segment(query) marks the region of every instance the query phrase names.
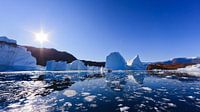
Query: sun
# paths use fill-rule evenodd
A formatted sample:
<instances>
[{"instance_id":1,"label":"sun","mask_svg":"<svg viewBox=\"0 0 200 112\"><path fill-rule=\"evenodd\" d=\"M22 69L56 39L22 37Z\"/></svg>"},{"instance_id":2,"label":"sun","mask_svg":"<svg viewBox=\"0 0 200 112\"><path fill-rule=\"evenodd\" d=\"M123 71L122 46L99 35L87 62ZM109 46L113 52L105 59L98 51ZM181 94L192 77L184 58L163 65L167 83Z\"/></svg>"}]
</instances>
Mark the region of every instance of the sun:
<instances>
[{"instance_id":1,"label":"sun","mask_svg":"<svg viewBox=\"0 0 200 112\"><path fill-rule=\"evenodd\" d=\"M43 45L43 43L48 41L48 33L45 33L42 29L40 32L36 33L34 33L36 41L40 42L41 45Z\"/></svg>"}]
</instances>

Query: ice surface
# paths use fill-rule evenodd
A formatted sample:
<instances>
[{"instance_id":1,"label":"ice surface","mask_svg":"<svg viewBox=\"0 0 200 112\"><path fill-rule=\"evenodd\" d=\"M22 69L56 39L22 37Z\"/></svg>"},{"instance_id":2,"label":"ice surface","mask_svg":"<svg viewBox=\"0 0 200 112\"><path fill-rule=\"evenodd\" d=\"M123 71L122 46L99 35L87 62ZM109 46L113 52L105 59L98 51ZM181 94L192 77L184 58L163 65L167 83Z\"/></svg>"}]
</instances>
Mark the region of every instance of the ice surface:
<instances>
[{"instance_id":1,"label":"ice surface","mask_svg":"<svg viewBox=\"0 0 200 112\"><path fill-rule=\"evenodd\" d=\"M73 61L70 65L70 70L87 70L87 68L82 61L78 60Z\"/></svg>"},{"instance_id":2,"label":"ice surface","mask_svg":"<svg viewBox=\"0 0 200 112\"><path fill-rule=\"evenodd\" d=\"M15 46L8 44L4 44L0 43L0 71L8 71L12 70L10 71L17 70L35 70L37 66L36 65L36 60L27 49L21 46L15 45L17 46ZM7 42L13 43L17 43L13 41L15 40L7 40ZM0 40L4 40L6 41L5 39L1 37Z\"/></svg>"},{"instance_id":3,"label":"ice surface","mask_svg":"<svg viewBox=\"0 0 200 112\"><path fill-rule=\"evenodd\" d=\"M123 58L119 52L113 52L106 57L106 62L105 66L107 69L116 70L125 70L126 68L126 62L124 58Z\"/></svg>"},{"instance_id":4,"label":"ice surface","mask_svg":"<svg viewBox=\"0 0 200 112\"><path fill-rule=\"evenodd\" d=\"M46 68L46 70L57 71L62 70L66 70L67 68L67 62L63 61L55 62L57 61L52 60L51 61L47 61Z\"/></svg>"}]
</instances>

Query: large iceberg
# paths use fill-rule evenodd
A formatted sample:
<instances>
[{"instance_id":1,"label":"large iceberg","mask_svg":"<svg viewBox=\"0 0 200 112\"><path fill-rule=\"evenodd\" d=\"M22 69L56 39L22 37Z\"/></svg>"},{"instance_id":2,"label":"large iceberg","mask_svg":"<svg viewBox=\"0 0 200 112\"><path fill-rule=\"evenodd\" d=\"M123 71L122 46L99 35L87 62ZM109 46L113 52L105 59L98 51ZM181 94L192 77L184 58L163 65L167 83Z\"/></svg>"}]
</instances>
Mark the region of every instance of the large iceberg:
<instances>
[{"instance_id":1,"label":"large iceberg","mask_svg":"<svg viewBox=\"0 0 200 112\"><path fill-rule=\"evenodd\" d=\"M52 60L51 61L47 61L46 68L46 70L53 71L62 71L67 70L67 62L63 61L55 62L57 61Z\"/></svg>"},{"instance_id":2,"label":"large iceberg","mask_svg":"<svg viewBox=\"0 0 200 112\"><path fill-rule=\"evenodd\" d=\"M113 52L106 57L106 62L105 66L107 69L116 70L125 70L126 68L126 62L124 58L123 58L119 52Z\"/></svg>"},{"instance_id":3,"label":"large iceberg","mask_svg":"<svg viewBox=\"0 0 200 112\"><path fill-rule=\"evenodd\" d=\"M35 70L37 66L36 65L36 60L27 49L21 46L17 45L15 40L9 39L6 37L0 37L0 71L6 71L23 70Z\"/></svg>"},{"instance_id":4,"label":"large iceberg","mask_svg":"<svg viewBox=\"0 0 200 112\"><path fill-rule=\"evenodd\" d=\"M78 60L73 61L70 65L70 70L87 70L87 66L85 66L85 65L82 61Z\"/></svg>"},{"instance_id":5,"label":"large iceberg","mask_svg":"<svg viewBox=\"0 0 200 112\"><path fill-rule=\"evenodd\" d=\"M135 58L132 59L127 62L127 66L128 64L127 69L136 70L145 70L146 68L146 67L141 61L138 54L137 56L136 54Z\"/></svg>"}]
</instances>

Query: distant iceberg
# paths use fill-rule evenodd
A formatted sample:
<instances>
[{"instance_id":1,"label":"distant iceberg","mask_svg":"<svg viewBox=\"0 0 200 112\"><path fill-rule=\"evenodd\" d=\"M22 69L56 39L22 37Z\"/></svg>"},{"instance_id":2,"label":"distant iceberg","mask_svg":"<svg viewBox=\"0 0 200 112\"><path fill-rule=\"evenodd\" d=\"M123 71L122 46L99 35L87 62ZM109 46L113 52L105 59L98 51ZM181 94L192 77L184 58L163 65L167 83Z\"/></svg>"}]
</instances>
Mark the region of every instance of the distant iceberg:
<instances>
[{"instance_id":1,"label":"distant iceberg","mask_svg":"<svg viewBox=\"0 0 200 112\"><path fill-rule=\"evenodd\" d=\"M57 62L53 60L49 61L47 61L46 68L46 70L53 71L62 71L67 70L67 62L63 61L59 61Z\"/></svg>"},{"instance_id":2,"label":"distant iceberg","mask_svg":"<svg viewBox=\"0 0 200 112\"><path fill-rule=\"evenodd\" d=\"M188 66L184 68L180 68L176 70L177 72L182 73L187 73L188 75L200 77L200 64L198 64L194 65Z\"/></svg>"},{"instance_id":3,"label":"distant iceberg","mask_svg":"<svg viewBox=\"0 0 200 112\"><path fill-rule=\"evenodd\" d=\"M107 69L116 70L125 70L126 68L126 62L124 58L123 58L119 52L113 52L106 57L106 62L105 66Z\"/></svg>"},{"instance_id":4,"label":"distant iceberg","mask_svg":"<svg viewBox=\"0 0 200 112\"><path fill-rule=\"evenodd\" d=\"M27 49L21 46L17 45L15 40L9 39L6 37L0 37L0 71L7 71L24 70L35 70L37 66L36 65L36 60Z\"/></svg>"},{"instance_id":5,"label":"distant iceberg","mask_svg":"<svg viewBox=\"0 0 200 112\"><path fill-rule=\"evenodd\" d=\"M128 64L127 69L132 70L145 70L146 69L146 65L141 62L139 55L136 55L135 58L132 59L127 62L127 66Z\"/></svg>"},{"instance_id":6,"label":"distant iceberg","mask_svg":"<svg viewBox=\"0 0 200 112\"><path fill-rule=\"evenodd\" d=\"M73 61L70 65L70 70L87 70L87 66L85 66L85 65L82 61L78 60Z\"/></svg>"}]
</instances>

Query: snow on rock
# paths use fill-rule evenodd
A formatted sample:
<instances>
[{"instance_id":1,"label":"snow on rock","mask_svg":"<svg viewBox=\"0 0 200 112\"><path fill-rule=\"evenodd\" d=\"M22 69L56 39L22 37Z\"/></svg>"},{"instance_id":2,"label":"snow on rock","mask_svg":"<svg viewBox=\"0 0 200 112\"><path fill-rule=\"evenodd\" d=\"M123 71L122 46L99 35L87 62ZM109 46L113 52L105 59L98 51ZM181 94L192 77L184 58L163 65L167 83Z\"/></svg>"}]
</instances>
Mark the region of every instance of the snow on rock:
<instances>
[{"instance_id":1,"label":"snow on rock","mask_svg":"<svg viewBox=\"0 0 200 112\"><path fill-rule=\"evenodd\" d=\"M67 62L63 61L55 62L57 61L52 60L51 61L47 61L46 68L46 70L55 71L63 70L67 70Z\"/></svg>"},{"instance_id":2,"label":"snow on rock","mask_svg":"<svg viewBox=\"0 0 200 112\"><path fill-rule=\"evenodd\" d=\"M106 57L106 62L105 66L107 69L116 70L125 70L126 68L126 62L124 58L123 58L119 52L113 52Z\"/></svg>"},{"instance_id":3,"label":"snow on rock","mask_svg":"<svg viewBox=\"0 0 200 112\"><path fill-rule=\"evenodd\" d=\"M137 70L144 70L147 68L145 66L141 61L139 57L139 55L136 56L136 57L132 59L127 62L128 68L126 69Z\"/></svg>"},{"instance_id":4,"label":"snow on rock","mask_svg":"<svg viewBox=\"0 0 200 112\"><path fill-rule=\"evenodd\" d=\"M188 66L184 68L180 68L175 71L182 73L187 73L188 75L200 77L200 64L198 64L194 65Z\"/></svg>"},{"instance_id":5,"label":"snow on rock","mask_svg":"<svg viewBox=\"0 0 200 112\"><path fill-rule=\"evenodd\" d=\"M85 66L83 62L79 60L77 60L73 61L70 65L70 70L87 70L87 66Z\"/></svg>"},{"instance_id":6,"label":"snow on rock","mask_svg":"<svg viewBox=\"0 0 200 112\"><path fill-rule=\"evenodd\" d=\"M9 39L6 37L0 37L0 41L6 43L0 43L0 71L6 71L23 70L35 70L37 66L36 65L36 60L31 54L31 52L27 51L27 49L21 46L16 45L16 41L14 40ZM15 44L14 46L10 44Z\"/></svg>"},{"instance_id":7,"label":"snow on rock","mask_svg":"<svg viewBox=\"0 0 200 112\"><path fill-rule=\"evenodd\" d=\"M4 42L10 44L17 44L16 40L10 39L5 36L1 36L0 38L0 42Z\"/></svg>"}]
</instances>

